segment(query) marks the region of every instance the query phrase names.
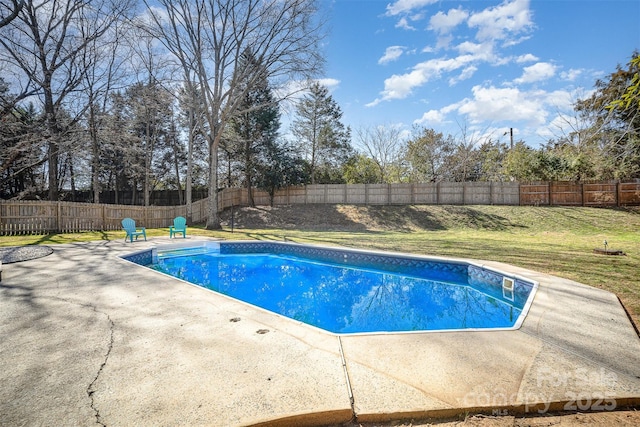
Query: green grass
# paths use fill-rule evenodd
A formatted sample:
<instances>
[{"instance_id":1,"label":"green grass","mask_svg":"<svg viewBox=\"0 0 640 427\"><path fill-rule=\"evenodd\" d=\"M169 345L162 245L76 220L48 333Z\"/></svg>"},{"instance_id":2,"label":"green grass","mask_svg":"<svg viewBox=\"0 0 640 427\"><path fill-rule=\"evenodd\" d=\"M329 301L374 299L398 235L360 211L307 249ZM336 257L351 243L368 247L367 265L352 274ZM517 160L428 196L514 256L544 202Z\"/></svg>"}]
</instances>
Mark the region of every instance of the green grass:
<instances>
[{"instance_id":1,"label":"green grass","mask_svg":"<svg viewBox=\"0 0 640 427\"><path fill-rule=\"evenodd\" d=\"M224 231L209 231L199 227L190 227L188 234L227 239L281 240L285 237L293 241L443 256L462 257L503 262L570 279L613 292L619 297L636 322L640 326L640 208L612 209L553 207L490 206L338 206L316 205L236 210L234 220L237 228L232 234L229 229L229 212L223 214ZM97 240L116 240L125 238L122 231L40 236L0 237L0 246L67 243ZM627 256L606 256L593 254L593 248L603 247L603 240L608 240L609 249L623 250ZM147 229L147 237L168 236L168 229ZM288 218L284 223L277 220L284 217Z\"/></svg>"}]
</instances>

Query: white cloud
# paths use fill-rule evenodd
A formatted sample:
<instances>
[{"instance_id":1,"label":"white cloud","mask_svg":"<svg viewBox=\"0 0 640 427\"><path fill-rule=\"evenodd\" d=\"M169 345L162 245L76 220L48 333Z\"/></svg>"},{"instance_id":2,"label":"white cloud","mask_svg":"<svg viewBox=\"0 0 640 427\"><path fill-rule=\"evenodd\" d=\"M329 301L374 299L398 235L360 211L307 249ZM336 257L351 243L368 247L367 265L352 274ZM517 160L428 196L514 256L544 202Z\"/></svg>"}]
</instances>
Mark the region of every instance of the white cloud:
<instances>
[{"instance_id":1,"label":"white cloud","mask_svg":"<svg viewBox=\"0 0 640 427\"><path fill-rule=\"evenodd\" d=\"M479 59L487 60L494 60L494 48L493 43L489 42L479 43L475 43L466 41L459 44L456 48L461 55L466 54L471 54L475 56Z\"/></svg>"},{"instance_id":2,"label":"white cloud","mask_svg":"<svg viewBox=\"0 0 640 427\"><path fill-rule=\"evenodd\" d=\"M539 125L545 123L548 113L544 107L544 101L537 95L533 92L523 92L516 88L501 88L476 86L472 88L473 99L466 99L462 104L458 110L459 113L467 115L472 122L491 121L524 121Z\"/></svg>"},{"instance_id":3,"label":"white cloud","mask_svg":"<svg viewBox=\"0 0 640 427\"><path fill-rule=\"evenodd\" d=\"M405 47L401 46L391 46L386 48L385 53L378 61L378 64L385 64L397 60L404 52Z\"/></svg>"},{"instance_id":4,"label":"white cloud","mask_svg":"<svg viewBox=\"0 0 640 427\"><path fill-rule=\"evenodd\" d=\"M446 35L439 36L436 44L436 49L448 49L450 45L454 38L452 34L448 34Z\"/></svg>"},{"instance_id":5,"label":"white cloud","mask_svg":"<svg viewBox=\"0 0 640 427\"><path fill-rule=\"evenodd\" d=\"M434 78L439 77L444 72L448 72L465 67L475 60L474 55L462 55L455 58L447 59L442 58L425 61L414 66L411 72L400 75L395 74L385 80L385 88L381 93L382 97L366 105L369 106L374 106L378 104L382 101L394 99L403 99L410 95L413 89L423 85Z\"/></svg>"},{"instance_id":6,"label":"white cloud","mask_svg":"<svg viewBox=\"0 0 640 427\"><path fill-rule=\"evenodd\" d=\"M584 70L582 69L569 69L571 70L560 73L560 77L564 80L571 81L575 81L579 76L583 74Z\"/></svg>"},{"instance_id":7,"label":"white cloud","mask_svg":"<svg viewBox=\"0 0 640 427\"><path fill-rule=\"evenodd\" d=\"M408 18L403 17L396 23L395 27L397 28L401 28L407 30L416 30L416 28L410 25L407 19Z\"/></svg>"},{"instance_id":8,"label":"white cloud","mask_svg":"<svg viewBox=\"0 0 640 427\"><path fill-rule=\"evenodd\" d=\"M421 125L430 124L430 125L441 124L445 122L445 115L442 111L436 110L431 110L424 113L420 119L416 119L413 123L417 125Z\"/></svg>"},{"instance_id":9,"label":"white cloud","mask_svg":"<svg viewBox=\"0 0 640 427\"><path fill-rule=\"evenodd\" d=\"M481 41L492 40L504 40L512 36L529 30L533 25L531 18L531 13L529 7L529 0L516 0L510 1L506 0L498 6L488 8L480 12L472 14L467 21L470 28L477 28L476 39Z\"/></svg>"},{"instance_id":10,"label":"white cloud","mask_svg":"<svg viewBox=\"0 0 640 427\"><path fill-rule=\"evenodd\" d=\"M389 16L395 16L399 14L411 12L412 10L421 8L427 5L429 5L437 2L439 0L397 0L395 3L387 5L387 10L386 14Z\"/></svg>"},{"instance_id":11,"label":"white cloud","mask_svg":"<svg viewBox=\"0 0 640 427\"><path fill-rule=\"evenodd\" d=\"M325 78L321 79L317 79L316 81L321 85L325 86L329 91L329 92L333 92L339 85L340 84L340 80L332 78Z\"/></svg>"},{"instance_id":12,"label":"white cloud","mask_svg":"<svg viewBox=\"0 0 640 427\"><path fill-rule=\"evenodd\" d=\"M553 107L557 111L573 111L573 105L577 98L576 92L571 92L564 90L557 90L550 92L546 93L545 98L545 104Z\"/></svg>"},{"instance_id":13,"label":"white cloud","mask_svg":"<svg viewBox=\"0 0 640 427\"><path fill-rule=\"evenodd\" d=\"M492 122L505 122L509 123L524 122L531 126L540 128L544 126L548 126L547 121L548 117L561 111L572 111L572 104L575 94L564 90L548 92L542 90L522 91L517 88L497 88L493 86L474 86L472 90L473 96L446 108L455 107L458 113L467 116L473 124L485 121Z\"/></svg>"},{"instance_id":14,"label":"white cloud","mask_svg":"<svg viewBox=\"0 0 640 427\"><path fill-rule=\"evenodd\" d=\"M516 62L519 63L531 62L538 61L539 58L533 55L534 54L526 53L528 54L521 55L516 58Z\"/></svg>"},{"instance_id":15,"label":"white cloud","mask_svg":"<svg viewBox=\"0 0 640 427\"><path fill-rule=\"evenodd\" d=\"M478 68L475 66L471 65L471 66L464 68L462 72L461 72L459 76L450 78L449 81L449 86L453 86L459 82L470 78L474 75Z\"/></svg>"},{"instance_id":16,"label":"white cloud","mask_svg":"<svg viewBox=\"0 0 640 427\"><path fill-rule=\"evenodd\" d=\"M450 9L448 13L439 12L430 18L430 24L428 28L442 34L446 34L465 20L470 14L466 11L460 8L456 9Z\"/></svg>"},{"instance_id":17,"label":"white cloud","mask_svg":"<svg viewBox=\"0 0 640 427\"><path fill-rule=\"evenodd\" d=\"M523 75L519 78L515 79L514 82L518 84L525 83L530 83L545 80L550 78L554 76L556 71L556 66L550 63L544 62L539 62L531 66L523 68Z\"/></svg>"}]
</instances>

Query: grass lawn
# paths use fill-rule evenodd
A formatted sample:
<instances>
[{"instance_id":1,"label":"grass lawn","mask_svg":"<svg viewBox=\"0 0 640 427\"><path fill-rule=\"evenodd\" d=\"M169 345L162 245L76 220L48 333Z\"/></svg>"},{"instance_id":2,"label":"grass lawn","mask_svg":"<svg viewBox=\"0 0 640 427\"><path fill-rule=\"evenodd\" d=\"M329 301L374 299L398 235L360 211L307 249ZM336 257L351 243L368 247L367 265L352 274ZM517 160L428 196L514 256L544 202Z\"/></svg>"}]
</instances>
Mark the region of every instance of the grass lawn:
<instances>
[{"instance_id":1,"label":"grass lawn","mask_svg":"<svg viewBox=\"0 0 640 427\"><path fill-rule=\"evenodd\" d=\"M339 205L298 205L272 208L245 208L234 211L234 233L230 231L230 211L223 213L223 231L211 231L198 227L189 227L188 236L199 235L227 239L281 240L285 237L292 241L424 254L499 261L563 277L613 292L620 298L636 323L640 327L640 208L612 209L560 207L488 206L361 206ZM0 236L0 246L65 243L96 240L113 240L124 239L123 231L38 236ZM625 251L626 256L607 256L593 254L593 248L603 248L604 239L608 241L610 249ZM147 237L168 236L168 229L147 229Z\"/></svg>"}]
</instances>

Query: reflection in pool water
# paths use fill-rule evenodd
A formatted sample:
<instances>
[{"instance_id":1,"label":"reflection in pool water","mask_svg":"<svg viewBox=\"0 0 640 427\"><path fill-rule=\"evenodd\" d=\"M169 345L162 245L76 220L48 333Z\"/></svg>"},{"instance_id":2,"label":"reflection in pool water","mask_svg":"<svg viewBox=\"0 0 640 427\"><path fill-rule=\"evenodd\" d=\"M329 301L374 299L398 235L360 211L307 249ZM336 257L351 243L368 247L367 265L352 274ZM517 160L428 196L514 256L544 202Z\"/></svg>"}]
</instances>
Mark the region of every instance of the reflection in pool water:
<instances>
[{"instance_id":1,"label":"reflection in pool water","mask_svg":"<svg viewBox=\"0 0 640 427\"><path fill-rule=\"evenodd\" d=\"M151 268L277 313L335 333L348 333L497 328L509 328L515 325L529 296L530 286L524 296L521 291L513 302L495 290L496 286L484 285L478 279L470 280L464 266L437 268L430 272L420 263L399 267L394 263L393 268L373 262L359 263L358 267L339 262L285 253L224 253L207 251L198 253L182 250L156 255Z\"/></svg>"}]
</instances>

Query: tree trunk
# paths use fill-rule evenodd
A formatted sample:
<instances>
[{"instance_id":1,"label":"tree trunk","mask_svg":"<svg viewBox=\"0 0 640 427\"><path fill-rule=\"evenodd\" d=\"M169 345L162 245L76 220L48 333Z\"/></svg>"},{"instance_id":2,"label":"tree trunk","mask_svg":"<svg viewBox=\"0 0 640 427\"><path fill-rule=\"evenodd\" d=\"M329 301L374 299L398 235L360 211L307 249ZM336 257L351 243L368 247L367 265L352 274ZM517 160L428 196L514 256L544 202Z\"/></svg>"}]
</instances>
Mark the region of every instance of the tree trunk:
<instances>
[{"instance_id":1,"label":"tree trunk","mask_svg":"<svg viewBox=\"0 0 640 427\"><path fill-rule=\"evenodd\" d=\"M57 174L58 164L58 144L50 139L48 146L48 180L49 186L48 197L50 201L57 201L59 197L58 184Z\"/></svg>"},{"instance_id":2,"label":"tree trunk","mask_svg":"<svg viewBox=\"0 0 640 427\"><path fill-rule=\"evenodd\" d=\"M211 230L217 230L221 229L220 219L218 213L218 191L217 184L218 152L218 141L220 137L218 129L214 128L214 135L212 141L210 143L210 156L209 185L209 194L207 211L208 215L206 225L206 229Z\"/></svg>"},{"instance_id":3,"label":"tree trunk","mask_svg":"<svg viewBox=\"0 0 640 427\"><path fill-rule=\"evenodd\" d=\"M176 131L174 122L171 126L171 131L172 145L174 153L173 160L174 158L174 168L176 176L179 205L183 206L184 202L184 195L182 190L182 186L180 176L178 154L178 148Z\"/></svg>"},{"instance_id":4,"label":"tree trunk","mask_svg":"<svg viewBox=\"0 0 640 427\"><path fill-rule=\"evenodd\" d=\"M144 202L144 206L150 206L150 180L149 173L150 169L152 148L150 124L148 116L146 122L145 136L146 140L145 155L145 164L143 192Z\"/></svg>"},{"instance_id":5,"label":"tree trunk","mask_svg":"<svg viewBox=\"0 0 640 427\"><path fill-rule=\"evenodd\" d=\"M246 135L247 139L245 139L245 148L244 152L245 156L245 173L248 203L250 207L255 207L255 203L253 195L252 186L252 167L251 148L251 144L249 141L248 137L250 136Z\"/></svg>"},{"instance_id":6,"label":"tree trunk","mask_svg":"<svg viewBox=\"0 0 640 427\"><path fill-rule=\"evenodd\" d=\"M69 155L67 158L69 169L70 183L71 187L72 199L73 202L76 202L77 192L75 182L75 175L73 165L73 163Z\"/></svg>"},{"instance_id":7,"label":"tree trunk","mask_svg":"<svg viewBox=\"0 0 640 427\"><path fill-rule=\"evenodd\" d=\"M95 107L92 101L89 110L89 131L92 148L92 165L91 176L93 195L93 203L97 204L101 201L99 199L100 193L99 170L100 160L97 133L97 127L95 113Z\"/></svg>"},{"instance_id":8,"label":"tree trunk","mask_svg":"<svg viewBox=\"0 0 640 427\"><path fill-rule=\"evenodd\" d=\"M193 145L196 126L194 116L193 109L190 108L189 113L189 129L188 142L187 163L187 167L185 189L187 224L192 225L192 180L193 158Z\"/></svg>"}]
</instances>

